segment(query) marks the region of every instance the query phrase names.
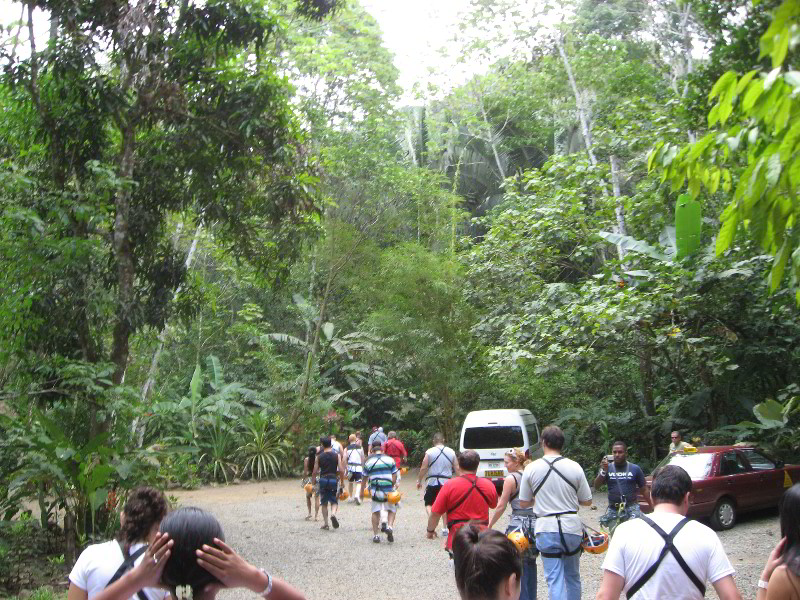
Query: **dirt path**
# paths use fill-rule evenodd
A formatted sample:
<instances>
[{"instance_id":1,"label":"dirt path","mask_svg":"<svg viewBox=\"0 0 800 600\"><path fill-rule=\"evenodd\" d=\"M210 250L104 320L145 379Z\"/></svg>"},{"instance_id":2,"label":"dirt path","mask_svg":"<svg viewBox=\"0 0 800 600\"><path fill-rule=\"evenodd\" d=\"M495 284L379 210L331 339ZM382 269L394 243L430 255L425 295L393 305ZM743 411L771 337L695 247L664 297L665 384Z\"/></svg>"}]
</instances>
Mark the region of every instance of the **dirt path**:
<instances>
[{"instance_id":1,"label":"dirt path","mask_svg":"<svg viewBox=\"0 0 800 600\"><path fill-rule=\"evenodd\" d=\"M298 479L220 487L173 493L183 506L195 505L210 510L219 518L231 545L249 561L288 581L305 592L308 600L342 600L349 597L389 600L456 600L458 596L442 540L432 541L425 538L426 517L421 492L415 489L415 474L412 470L402 481L403 502L397 518L394 544L371 542L369 505L342 504L339 511L340 530L320 531L321 522L305 521L306 510L303 490ZM776 510L745 516L733 530L721 533L720 537L737 574L737 584L744 598L754 597L757 582L765 560L778 538L779 530ZM602 555L583 554L581 561L584 598L594 598L602 576ZM598 527L597 520L606 507L605 494L597 494L595 500L598 510L581 509L581 516L587 524ZM253 594L242 590L222 591L218 599L255 598ZM539 560L538 567L538 598L548 598ZM707 597L716 597L711 587Z\"/></svg>"}]
</instances>

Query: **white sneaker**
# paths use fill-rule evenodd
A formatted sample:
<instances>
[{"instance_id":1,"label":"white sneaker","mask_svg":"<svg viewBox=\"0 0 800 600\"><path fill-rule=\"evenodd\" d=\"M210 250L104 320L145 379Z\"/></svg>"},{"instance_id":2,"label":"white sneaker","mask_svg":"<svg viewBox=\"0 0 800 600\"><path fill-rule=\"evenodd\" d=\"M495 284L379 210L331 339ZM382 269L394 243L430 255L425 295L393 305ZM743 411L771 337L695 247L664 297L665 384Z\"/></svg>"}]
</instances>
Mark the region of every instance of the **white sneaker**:
<instances>
[{"instance_id":1,"label":"white sneaker","mask_svg":"<svg viewBox=\"0 0 800 600\"><path fill-rule=\"evenodd\" d=\"M444 526L441 530L441 536L444 537L445 537L449 535L449 529L445 527Z\"/></svg>"}]
</instances>

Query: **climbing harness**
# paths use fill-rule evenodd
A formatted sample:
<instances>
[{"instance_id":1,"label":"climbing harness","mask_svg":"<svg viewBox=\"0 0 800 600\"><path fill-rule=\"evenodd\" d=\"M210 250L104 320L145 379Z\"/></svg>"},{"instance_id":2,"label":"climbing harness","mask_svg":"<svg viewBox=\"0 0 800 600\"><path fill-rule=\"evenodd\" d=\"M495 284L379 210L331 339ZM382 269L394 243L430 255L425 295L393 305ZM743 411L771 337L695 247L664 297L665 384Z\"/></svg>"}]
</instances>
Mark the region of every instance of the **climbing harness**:
<instances>
[{"instance_id":1,"label":"climbing harness","mask_svg":"<svg viewBox=\"0 0 800 600\"><path fill-rule=\"evenodd\" d=\"M632 598L653 576L666 556L668 552L672 554L684 572L704 597L706 589L704 584L691 569L674 545L674 540L678 533L689 520L685 517L674 527L672 531L668 534L647 516L643 515L640 518L657 532L664 540L665 544L655 563L630 587L626 594L628 598Z\"/></svg>"}]
</instances>

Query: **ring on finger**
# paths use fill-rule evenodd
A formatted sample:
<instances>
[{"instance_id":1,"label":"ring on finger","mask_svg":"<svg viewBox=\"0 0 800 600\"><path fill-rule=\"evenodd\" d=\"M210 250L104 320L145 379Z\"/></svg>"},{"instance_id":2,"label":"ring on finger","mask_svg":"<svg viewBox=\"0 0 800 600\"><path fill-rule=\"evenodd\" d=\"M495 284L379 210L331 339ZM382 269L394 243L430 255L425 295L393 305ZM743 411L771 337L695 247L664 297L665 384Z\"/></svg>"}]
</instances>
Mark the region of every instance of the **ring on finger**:
<instances>
[{"instance_id":1,"label":"ring on finger","mask_svg":"<svg viewBox=\"0 0 800 600\"><path fill-rule=\"evenodd\" d=\"M154 554L153 556L153 563L157 565L158 564L158 560Z\"/></svg>"}]
</instances>

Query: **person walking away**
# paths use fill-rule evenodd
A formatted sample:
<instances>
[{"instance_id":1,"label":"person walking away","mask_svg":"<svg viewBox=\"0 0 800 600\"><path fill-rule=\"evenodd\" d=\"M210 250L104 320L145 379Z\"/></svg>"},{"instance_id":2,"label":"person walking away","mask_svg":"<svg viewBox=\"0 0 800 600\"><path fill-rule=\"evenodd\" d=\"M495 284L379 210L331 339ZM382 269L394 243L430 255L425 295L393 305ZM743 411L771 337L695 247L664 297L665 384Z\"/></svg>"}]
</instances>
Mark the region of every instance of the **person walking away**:
<instances>
[{"instance_id":1,"label":"person walking away","mask_svg":"<svg viewBox=\"0 0 800 600\"><path fill-rule=\"evenodd\" d=\"M433 446L426 451L420 467L417 483L417 489L421 489L423 479L425 479L424 505L429 518L431 514L431 509L443 485L457 473L456 454L452 448L445 446L443 433L436 432L433 437ZM449 532L446 526L446 513L442 518L442 536L447 536ZM434 531L437 525L433 524Z\"/></svg>"},{"instance_id":2,"label":"person walking away","mask_svg":"<svg viewBox=\"0 0 800 600\"><path fill-rule=\"evenodd\" d=\"M491 529L481 531L478 527L471 525L464 525L454 537L453 545L454 567L456 584L461 600L515 600L520 597L520 581L522 565L519 553L513 543L504 535Z\"/></svg>"},{"instance_id":3,"label":"person walking away","mask_svg":"<svg viewBox=\"0 0 800 600\"><path fill-rule=\"evenodd\" d=\"M361 498L363 467L365 459L363 449L355 434L351 434L349 438L349 443L345 451L346 469L346 475L348 482L348 493L350 497L348 501L354 501L360 505L361 503ZM353 488L355 482L356 490L355 497L353 494Z\"/></svg>"},{"instance_id":4,"label":"person walking away","mask_svg":"<svg viewBox=\"0 0 800 600\"><path fill-rule=\"evenodd\" d=\"M544 456L525 467L520 488L520 506L524 508L533 507L536 518L535 529L536 546L540 552L550 600L581 600L581 584L579 566L583 526L577 514L580 506L591 506L592 494L582 467L576 462L561 456L565 439L562 430L553 424L543 428L541 436Z\"/></svg>"},{"instance_id":5,"label":"person walking away","mask_svg":"<svg viewBox=\"0 0 800 600\"><path fill-rule=\"evenodd\" d=\"M682 441L682 434L678 431L671 431L671 442L669 446L669 454L671 455L681 451L688 445L686 442Z\"/></svg>"},{"instance_id":6,"label":"person walking away","mask_svg":"<svg viewBox=\"0 0 800 600\"><path fill-rule=\"evenodd\" d=\"M320 500L324 524L320 529L329 530L328 519L330 509L330 519L334 529L338 528L339 524L336 514L338 510L338 486L341 473L341 463L339 455L332 450L332 442L328 436L321 439L322 451L317 457L312 475L312 483L317 483L318 476Z\"/></svg>"},{"instance_id":7,"label":"person walking away","mask_svg":"<svg viewBox=\"0 0 800 600\"><path fill-rule=\"evenodd\" d=\"M370 436L368 440L368 452L370 455L373 451L374 443L376 440L380 441L382 446L386 442L388 438L384 432L383 427L377 427Z\"/></svg>"},{"instance_id":8,"label":"person walking away","mask_svg":"<svg viewBox=\"0 0 800 600\"><path fill-rule=\"evenodd\" d=\"M314 446L308 446L307 455L304 459L304 467L302 484L304 488L307 483L312 483L312 475L314 467L316 461L317 451ZM306 501L308 510L308 514L305 520L311 520L311 500L313 494L314 500L314 520L317 522L320 508L319 495L319 487L312 484L312 491L306 491Z\"/></svg>"},{"instance_id":9,"label":"person walking away","mask_svg":"<svg viewBox=\"0 0 800 600\"><path fill-rule=\"evenodd\" d=\"M149 544L154 544L160 523L167 515L169 506L163 492L149 487L139 487L130 492L120 515L120 529L116 540L90 545L80 555L69 575L68 600L90 600L103 592L107 585L120 578L127 571L140 564L145 557ZM168 592L153 586L135 590L131 596L138 600L166 600L169 596ZM157 560L156 555L150 554L149 560Z\"/></svg>"},{"instance_id":10,"label":"person walking away","mask_svg":"<svg viewBox=\"0 0 800 600\"><path fill-rule=\"evenodd\" d=\"M364 464L364 474L368 481L372 497L371 510L371 521L373 533L373 543L380 543L381 539L379 531L383 530L387 534L387 539L391 544L394 540L394 528L396 513L400 505L388 503L388 494L395 489L397 481L397 466L393 459L381 451L382 442L378 439L374 439L371 454ZM379 529L382 511L387 511L387 523L384 528Z\"/></svg>"},{"instance_id":11,"label":"person walking away","mask_svg":"<svg viewBox=\"0 0 800 600\"><path fill-rule=\"evenodd\" d=\"M386 442L384 443L383 448L384 453L394 459L394 460L399 470L404 466L408 456L407 451L403 443L398 439L395 431L390 431ZM397 478L397 484L399 485L401 478L401 473L398 469Z\"/></svg>"},{"instance_id":12,"label":"person walking away","mask_svg":"<svg viewBox=\"0 0 800 600\"><path fill-rule=\"evenodd\" d=\"M520 600L535 600L537 591L536 568L536 557L539 553L536 549L534 536L535 518L532 508L524 508L520 506L519 492L523 469L530 462L521 448L512 448L504 454L504 463L509 475L505 478L501 495L498 501L496 509L489 523L489 528L493 527L504 513L510 503L512 510L511 518L505 532L506 536L513 531L520 531L527 536L532 546L526 550L522 557L522 578Z\"/></svg>"},{"instance_id":13,"label":"person walking away","mask_svg":"<svg viewBox=\"0 0 800 600\"><path fill-rule=\"evenodd\" d=\"M618 526L603 564L603 579L596 598L600 600L618 599L623 591L628 599L637 600L656 598L671 598L687 600L699 600L705 597L705 581L711 581L720 600L742 600L733 578L734 571L716 534L708 527L685 516L688 510L692 480L684 469L676 465L668 465L655 473L650 491L655 510L650 515L631 520Z\"/></svg>"},{"instance_id":14,"label":"person walking away","mask_svg":"<svg viewBox=\"0 0 800 600\"><path fill-rule=\"evenodd\" d=\"M779 508L780 512L780 519L781 539L772 551L762 572L757 591L756 600L800 600L800 483L795 483L782 496Z\"/></svg>"},{"instance_id":15,"label":"person walking away","mask_svg":"<svg viewBox=\"0 0 800 600\"><path fill-rule=\"evenodd\" d=\"M467 523L471 523L488 527L489 519L489 509L497 506L497 492L494 485L489 479L477 477L477 471L480 461L479 455L474 450L466 450L458 456L458 464L462 474L446 482L442 487L431 509L427 527L427 538L436 539L436 526L442 515L447 514L447 527L449 531L445 547L452 559L452 546L454 534Z\"/></svg>"},{"instance_id":16,"label":"person walking away","mask_svg":"<svg viewBox=\"0 0 800 600\"><path fill-rule=\"evenodd\" d=\"M641 516L638 500L638 494L646 495L646 484L644 474L639 466L627 460L627 445L622 441L615 441L612 447L613 462L609 464L607 457L603 457L599 472L594 482L595 489L604 484L608 484L608 505L606 513L599 520L600 524L608 529L612 535L619 524L633 518Z\"/></svg>"}]
</instances>

